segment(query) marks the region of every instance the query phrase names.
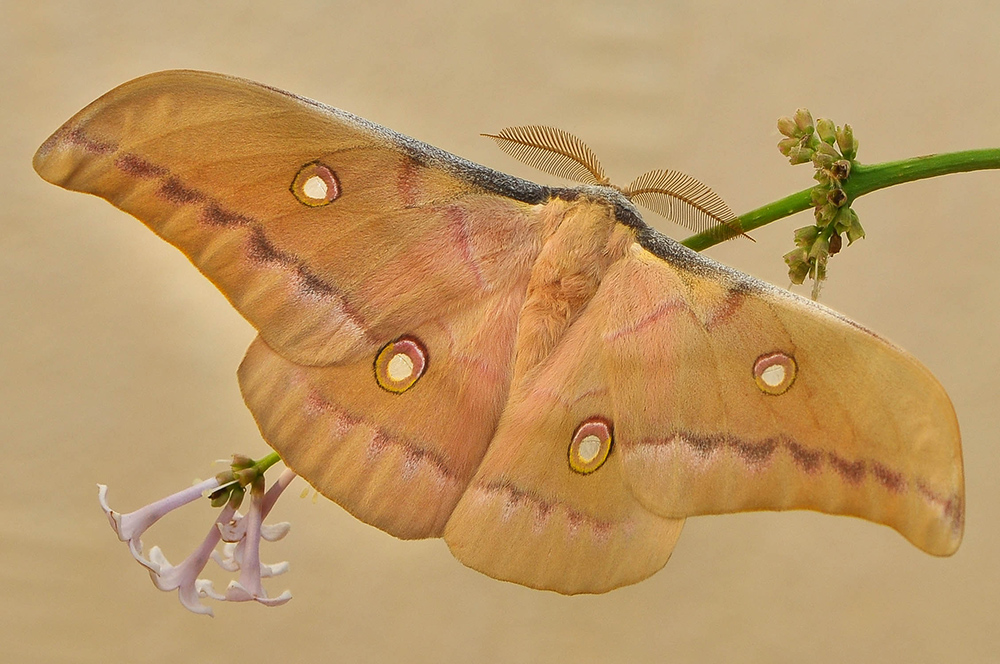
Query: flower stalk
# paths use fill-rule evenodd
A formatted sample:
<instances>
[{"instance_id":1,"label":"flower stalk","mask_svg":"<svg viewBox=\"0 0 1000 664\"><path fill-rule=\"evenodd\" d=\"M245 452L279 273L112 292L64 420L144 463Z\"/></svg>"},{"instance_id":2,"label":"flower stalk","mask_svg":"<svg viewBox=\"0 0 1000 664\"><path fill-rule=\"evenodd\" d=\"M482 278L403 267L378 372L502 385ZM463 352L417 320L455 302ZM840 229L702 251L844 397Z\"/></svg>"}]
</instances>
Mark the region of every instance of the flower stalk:
<instances>
[{"instance_id":1,"label":"flower stalk","mask_svg":"<svg viewBox=\"0 0 1000 664\"><path fill-rule=\"evenodd\" d=\"M842 248L840 235L847 235L848 244L865 236L852 205L857 198L881 189L908 182L954 173L1000 168L1000 149L980 149L930 155L874 164L864 164L856 161L858 142L850 125L838 127L830 120L822 118L814 123L808 109L799 109L794 116L779 118L778 129L784 136L777 146L792 164L813 163L818 184L742 214L734 221L744 233L812 207L816 216L816 241L824 240L829 251L813 251L813 245L805 245L796 230L796 249L785 256L791 281L798 284L808 277L815 280L814 297L826 271L826 260ZM710 229L686 238L681 244L700 252L726 239Z\"/></svg>"},{"instance_id":2,"label":"flower stalk","mask_svg":"<svg viewBox=\"0 0 1000 664\"><path fill-rule=\"evenodd\" d=\"M844 190L851 202L862 196L881 189L905 183L948 174L1000 168L1000 149L982 149L929 155L894 161L867 165L859 163L853 165L850 177L844 184ZM748 232L788 216L813 208L811 197L815 187L810 187L740 215L737 220L743 231ZM681 243L694 250L702 251L723 241L708 231L687 237Z\"/></svg>"}]
</instances>

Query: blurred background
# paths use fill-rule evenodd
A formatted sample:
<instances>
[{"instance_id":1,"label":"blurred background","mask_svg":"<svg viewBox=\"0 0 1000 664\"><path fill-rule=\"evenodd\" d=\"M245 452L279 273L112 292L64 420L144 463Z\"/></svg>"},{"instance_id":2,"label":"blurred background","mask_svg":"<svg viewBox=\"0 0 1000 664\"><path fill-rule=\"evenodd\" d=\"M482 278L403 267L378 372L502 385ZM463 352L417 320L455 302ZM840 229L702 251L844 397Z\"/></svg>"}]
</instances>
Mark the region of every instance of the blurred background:
<instances>
[{"instance_id":1,"label":"blurred background","mask_svg":"<svg viewBox=\"0 0 1000 664\"><path fill-rule=\"evenodd\" d=\"M967 526L963 547L949 560L926 556L887 527L811 513L753 514L690 519L668 567L643 583L601 596L565 597L492 580L456 563L442 541L402 542L362 524L328 501L300 500L298 479L274 514L294 523L289 537L264 549L264 561L291 560L291 573L265 583L273 595L289 587L295 598L282 608L216 603L214 619L189 614L173 594L159 593L115 537L98 507L95 482L110 484L112 506L128 511L218 471L208 463L237 451L258 457L267 451L239 394L234 372L254 332L181 254L109 204L47 185L30 168L33 151L58 126L94 98L130 78L166 68L198 68L250 78L334 105L480 163L543 182L556 181L508 158L479 133L519 124L549 124L573 132L591 145L616 183L653 168L678 168L710 184L739 213L811 185L809 167L790 167L777 151L775 120L801 106L855 128L862 162L1000 145L1000 7L997 3L869 2L474 2L25 2L1 0L0 11L0 447L0 660L15 662L217 662L251 653L258 661L441 662L844 662L988 662L1000 658L1000 444L997 242L1000 172L955 175L878 192L855 204L869 237L833 259L823 301L909 349L939 377L954 401L963 432L967 479ZM811 219L806 213L754 232L757 242L734 241L708 254L780 286L788 283L781 255L792 248L792 230ZM214 514L200 503L176 514L143 538L177 562L201 539ZM651 220L674 238L684 230Z\"/></svg>"}]
</instances>

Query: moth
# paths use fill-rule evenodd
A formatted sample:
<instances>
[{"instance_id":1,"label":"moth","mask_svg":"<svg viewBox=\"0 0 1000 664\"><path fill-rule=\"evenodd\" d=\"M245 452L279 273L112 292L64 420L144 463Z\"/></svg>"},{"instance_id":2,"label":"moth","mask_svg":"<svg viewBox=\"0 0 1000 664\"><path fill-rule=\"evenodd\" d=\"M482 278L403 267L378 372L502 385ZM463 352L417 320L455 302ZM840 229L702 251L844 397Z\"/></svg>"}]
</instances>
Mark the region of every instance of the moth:
<instances>
[{"instance_id":1,"label":"moth","mask_svg":"<svg viewBox=\"0 0 1000 664\"><path fill-rule=\"evenodd\" d=\"M483 167L340 110L257 83L211 73L170 70L142 77L109 92L73 117L40 147L34 169L52 184L97 195L138 218L191 259L259 332L237 372L242 394L265 439L295 472L358 518L399 538L443 537L458 560L493 577L564 593L597 593L642 580L666 564L686 517L751 510L809 509L854 516L890 526L931 555L951 555L963 537L964 493L959 430L951 402L931 373L906 352L828 308L703 257L647 226L627 193L601 182L569 188L543 186Z\"/></svg>"}]
</instances>

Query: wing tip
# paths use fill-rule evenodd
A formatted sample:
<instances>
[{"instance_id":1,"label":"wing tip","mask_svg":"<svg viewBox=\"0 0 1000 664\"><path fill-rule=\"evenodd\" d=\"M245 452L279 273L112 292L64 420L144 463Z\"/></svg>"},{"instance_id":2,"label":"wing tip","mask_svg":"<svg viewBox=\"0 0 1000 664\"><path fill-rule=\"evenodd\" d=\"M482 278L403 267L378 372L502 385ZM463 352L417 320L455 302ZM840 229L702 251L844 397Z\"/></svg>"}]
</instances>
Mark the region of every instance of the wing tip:
<instances>
[{"instance_id":1,"label":"wing tip","mask_svg":"<svg viewBox=\"0 0 1000 664\"><path fill-rule=\"evenodd\" d=\"M151 86L161 90L164 86L189 86L194 80L213 81L240 80L227 75L213 72L185 69L169 69L142 75L122 83L91 102L65 122L39 146L32 158L32 167L41 178L52 184L65 187L84 156L111 154L118 147L88 136L86 130L89 124L106 110L121 102L123 98L140 94Z\"/></svg>"},{"instance_id":2,"label":"wing tip","mask_svg":"<svg viewBox=\"0 0 1000 664\"><path fill-rule=\"evenodd\" d=\"M949 499L943 500L925 495L924 498L933 505L933 517L922 532L909 533L901 531L908 540L926 553L939 557L948 557L954 555L960 546L964 536L964 523L965 519L964 502L959 491Z\"/></svg>"},{"instance_id":3,"label":"wing tip","mask_svg":"<svg viewBox=\"0 0 1000 664\"><path fill-rule=\"evenodd\" d=\"M49 166L50 164L49 156L58 143L58 136L59 130L47 138L36 151L32 159L32 166L36 173L43 179L53 184L59 184L51 173Z\"/></svg>"},{"instance_id":4,"label":"wing tip","mask_svg":"<svg viewBox=\"0 0 1000 664\"><path fill-rule=\"evenodd\" d=\"M80 160L78 155L73 154L67 142L67 138L72 132L72 120L63 125L44 141L34 154L32 160L32 166L36 173L45 181L57 186L67 188L67 183Z\"/></svg>"}]
</instances>

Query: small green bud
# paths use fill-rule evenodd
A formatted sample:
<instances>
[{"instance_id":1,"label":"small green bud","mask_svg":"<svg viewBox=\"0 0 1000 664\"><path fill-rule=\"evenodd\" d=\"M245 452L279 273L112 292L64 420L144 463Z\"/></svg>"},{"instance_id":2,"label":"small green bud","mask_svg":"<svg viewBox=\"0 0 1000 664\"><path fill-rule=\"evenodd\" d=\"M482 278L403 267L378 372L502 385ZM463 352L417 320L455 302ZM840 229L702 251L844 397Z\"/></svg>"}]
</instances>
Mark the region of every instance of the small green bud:
<instances>
[{"instance_id":1,"label":"small green bud","mask_svg":"<svg viewBox=\"0 0 1000 664\"><path fill-rule=\"evenodd\" d=\"M795 244L799 247L807 248L814 242L819 235L821 228L815 225L810 225L794 230L794 238Z\"/></svg>"},{"instance_id":2,"label":"small green bud","mask_svg":"<svg viewBox=\"0 0 1000 664\"><path fill-rule=\"evenodd\" d=\"M804 282L811 269L810 265L807 263L802 263L801 265L797 265L789 268L788 274L790 280L793 284L800 285Z\"/></svg>"},{"instance_id":3,"label":"small green bud","mask_svg":"<svg viewBox=\"0 0 1000 664\"><path fill-rule=\"evenodd\" d=\"M850 225L847 230L849 245L853 243L854 241L865 237L865 233L860 223L858 216L852 209L851 212L851 218Z\"/></svg>"},{"instance_id":4,"label":"small green bud","mask_svg":"<svg viewBox=\"0 0 1000 664\"><path fill-rule=\"evenodd\" d=\"M791 148L788 155L790 163L794 165L804 163L810 162L814 153L812 149L800 146Z\"/></svg>"},{"instance_id":5,"label":"small green bud","mask_svg":"<svg viewBox=\"0 0 1000 664\"><path fill-rule=\"evenodd\" d=\"M778 142L778 148L782 155L789 156L790 150L800 144L799 139L795 138L785 138Z\"/></svg>"},{"instance_id":6,"label":"small green bud","mask_svg":"<svg viewBox=\"0 0 1000 664\"><path fill-rule=\"evenodd\" d=\"M837 208L837 212L833 219L835 232L840 233L844 233L849 229L851 222L851 215L854 211L848 206L844 206Z\"/></svg>"},{"instance_id":7,"label":"small green bud","mask_svg":"<svg viewBox=\"0 0 1000 664\"><path fill-rule=\"evenodd\" d=\"M842 158L840 153L831 145L824 142L819 142L816 150L831 158L831 163Z\"/></svg>"},{"instance_id":8,"label":"small green bud","mask_svg":"<svg viewBox=\"0 0 1000 664\"><path fill-rule=\"evenodd\" d=\"M232 488L232 484L218 489L209 495L209 497L212 507L219 508L225 505L229 501Z\"/></svg>"},{"instance_id":9,"label":"small green bud","mask_svg":"<svg viewBox=\"0 0 1000 664\"><path fill-rule=\"evenodd\" d=\"M812 134L814 131L814 125L812 116L809 110L805 108L800 108L796 110L794 117L794 121L798 129L800 134Z\"/></svg>"},{"instance_id":10,"label":"small green bud","mask_svg":"<svg viewBox=\"0 0 1000 664\"><path fill-rule=\"evenodd\" d=\"M831 186L832 182L831 178L827 172L823 169L816 169L813 175L813 179L822 185L826 187Z\"/></svg>"},{"instance_id":11,"label":"small green bud","mask_svg":"<svg viewBox=\"0 0 1000 664\"><path fill-rule=\"evenodd\" d=\"M781 116L777 122L777 127L780 133L789 138L796 138L800 135L795 120L787 116Z\"/></svg>"},{"instance_id":12,"label":"small green bud","mask_svg":"<svg viewBox=\"0 0 1000 664\"><path fill-rule=\"evenodd\" d=\"M812 162L817 169L827 169L833 166L835 158L821 150L817 150L813 155ZM826 145L824 142L822 145Z\"/></svg>"},{"instance_id":13,"label":"small green bud","mask_svg":"<svg viewBox=\"0 0 1000 664\"><path fill-rule=\"evenodd\" d=\"M827 196L829 191L829 187L819 186L815 186L811 191L810 197L811 203L814 207L819 207L825 205L828 201Z\"/></svg>"},{"instance_id":14,"label":"small green bud","mask_svg":"<svg viewBox=\"0 0 1000 664\"><path fill-rule=\"evenodd\" d=\"M252 467L236 471L235 476L237 481L242 488L250 484L259 474L256 468Z\"/></svg>"},{"instance_id":15,"label":"small green bud","mask_svg":"<svg viewBox=\"0 0 1000 664\"><path fill-rule=\"evenodd\" d=\"M836 125L830 120L826 118L820 118L816 123L816 132L822 141L832 146L836 141Z\"/></svg>"},{"instance_id":16,"label":"small green bud","mask_svg":"<svg viewBox=\"0 0 1000 664\"><path fill-rule=\"evenodd\" d=\"M258 475L252 483L251 488L251 494L262 498L264 492L265 484L264 475Z\"/></svg>"},{"instance_id":17,"label":"small green bud","mask_svg":"<svg viewBox=\"0 0 1000 664\"><path fill-rule=\"evenodd\" d=\"M232 457L231 465L234 470L244 469L254 465L254 461L251 458L241 454L233 454Z\"/></svg>"},{"instance_id":18,"label":"small green bud","mask_svg":"<svg viewBox=\"0 0 1000 664\"><path fill-rule=\"evenodd\" d=\"M784 255L784 259L789 268L789 278L793 284L802 284L810 271L811 268L806 250L802 248L798 248Z\"/></svg>"},{"instance_id":19,"label":"small green bud","mask_svg":"<svg viewBox=\"0 0 1000 664\"><path fill-rule=\"evenodd\" d=\"M837 207L843 206L847 201L847 195L842 188L837 187L830 190L827 196L830 203Z\"/></svg>"},{"instance_id":20,"label":"small green bud","mask_svg":"<svg viewBox=\"0 0 1000 664\"><path fill-rule=\"evenodd\" d=\"M815 216L817 220L817 224L824 228L829 225L835 217L839 208L830 203L824 205L816 208Z\"/></svg>"},{"instance_id":21,"label":"small green bud","mask_svg":"<svg viewBox=\"0 0 1000 664\"><path fill-rule=\"evenodd\" d=\"M791 265L801 263L808 262L808 250L801 247L797 247L783 256L786 264Z\"/></svg>"},{"instance_id":22,"label":"small green bud","mask_svg":"<svg viewBox=\"0 0 1000 664\"><path fill-rule=\"evenodd\" d=\"M844 158L848 160L854 160L857 154L858 146L858 141L854 138L853 131L850 125L846 124L837 131L837 143Z\"/></svg>"},{"instance_id":23,"label":"small green bud","mask_svg":"<svg viewBox=\"0 0 1000 664\"><path fill-rule=\"evenodd\" d=\"M809 258L818 260L823 259L829 254L830 241L827 237L820 235L813 244L809 252Z\"/></svg>"},{"instance_id":24,"label":"small green bud","mask_svg":"<svg viewBox=\"0 0 1000 664\"><path fill-rule=\"evenodd\" d=\"M228 503L234 510L239 508L245 495L245 491L242 487L234 486Z\"/></svg>"},{"instance_id":25,"label":"small green bud","mask_svg":"<svg viewBox=\"0 0 1000 664\"><path fill-rule=\"evenodd\" d=\"M842 236L838 233L835 232L830 238L829 247L829 255L833 255L837 254L841 250L843 243Z\"/></svg>"},{"instance_id":26,"label":"small green bud","mask_svg":"<svg viewBox=\"0 0 1000 664\"><path fill-rule=\"evenodd\" d=\"M232 469L219 472L215 477L221 486L232 483L235 479Z\"/></svg>"},{"instance_id":27,"label":"small green bud","mask_svg":"<svg viewBox=\"0 0 1000 664\"><path fill-rule=\"evenodd\" d=\"M851 163L843 158L833 163L833 164L830 168L830 175L838 180L844 180L850 175Z\"/></svg>"},{"instance_id":28,"label":"small green bud","mask_svg":"<svg viewBox=\"0 0 1000 664\"><path fill-rule=\"evenodd\" d=\"M814 283L812 291L812 299L814 300L818 299L819 292L821 283L827 279L827 257L825 256L821 259L817 259L814 266L813 279L814 277Z\"/></svg>"}]
</instances>

